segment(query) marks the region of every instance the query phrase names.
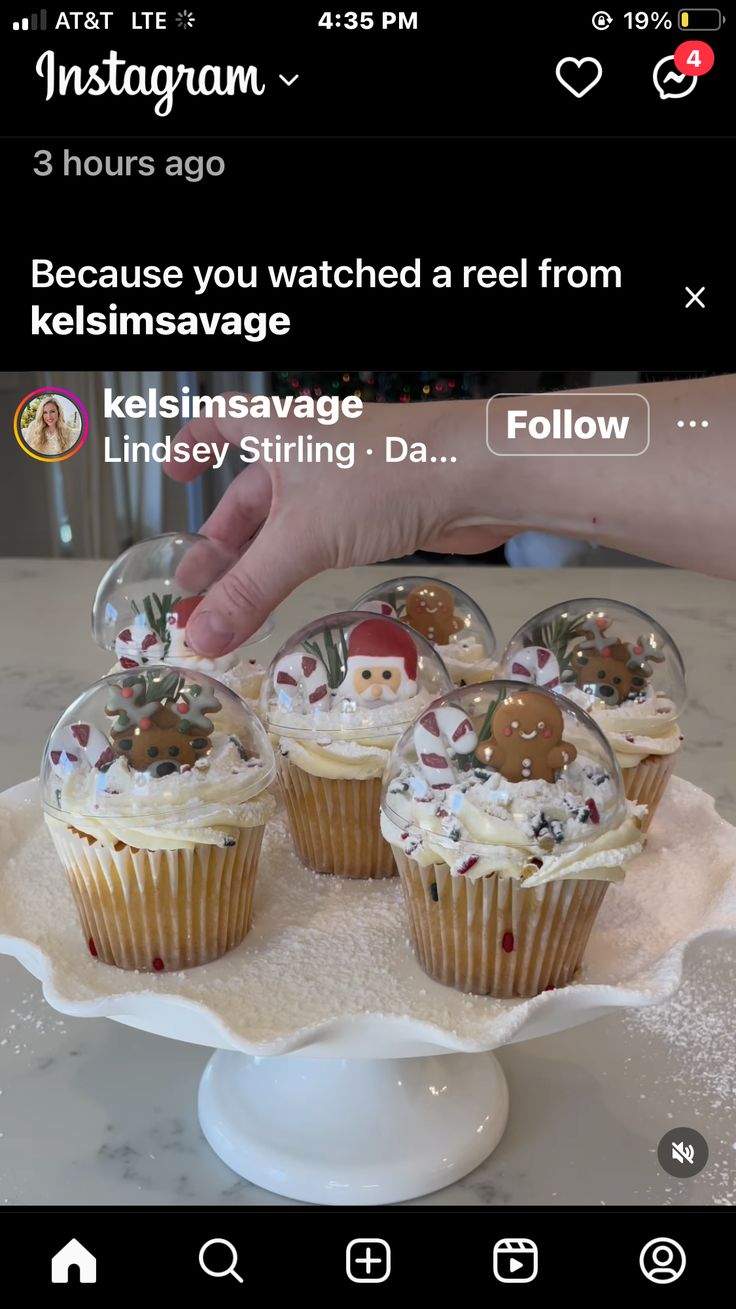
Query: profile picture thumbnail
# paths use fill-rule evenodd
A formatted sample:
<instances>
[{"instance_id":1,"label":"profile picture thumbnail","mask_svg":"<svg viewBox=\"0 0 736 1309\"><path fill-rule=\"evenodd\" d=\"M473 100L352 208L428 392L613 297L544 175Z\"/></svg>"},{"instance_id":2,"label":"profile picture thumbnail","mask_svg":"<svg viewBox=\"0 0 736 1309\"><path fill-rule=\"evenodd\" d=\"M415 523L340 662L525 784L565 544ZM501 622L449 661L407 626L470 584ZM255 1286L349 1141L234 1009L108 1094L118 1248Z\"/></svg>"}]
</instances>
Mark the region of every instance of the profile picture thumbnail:
<instances>
[{"instance_id":1,"label":"profile picture thumbnail","mask_svg":"<svg viewBox=\"0 0 736 1309\"><path fill-rule=\"evenodd\" d=\"M65 459L78 452L84 443L88 432L88 418L86 410L80 399L71 392L59 388L37 390L24 397L16 410L14 426L16 439L26 454L43 462L55 462Z\"/></svg>"}]
</instances>

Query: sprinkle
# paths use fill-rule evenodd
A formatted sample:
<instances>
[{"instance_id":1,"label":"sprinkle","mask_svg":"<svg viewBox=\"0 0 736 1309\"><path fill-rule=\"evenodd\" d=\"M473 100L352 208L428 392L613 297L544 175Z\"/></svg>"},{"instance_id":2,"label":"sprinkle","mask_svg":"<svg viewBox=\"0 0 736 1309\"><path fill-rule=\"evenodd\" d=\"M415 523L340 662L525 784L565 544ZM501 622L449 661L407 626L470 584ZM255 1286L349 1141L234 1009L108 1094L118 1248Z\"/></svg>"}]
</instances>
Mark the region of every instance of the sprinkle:
<instances>
[{"instance_id":1,"label":"sprinkle","mask_svg":"<svg viewBox=\"0 0 736 1309\"><path fill-rule=\"evenodd\" d=\"M456 870L459 875L464 875L479 862L479 857L474 855L468 857Z\"/></svg>"},{"instance_id":2,"label":"sprinkle","mask_svg":"<svg viewBox=\"0 0 736 1309\"><path fill-rule=\"evenodd\" d=\"M88 947L91 955L96 958L98 954L94 941L91 936L88 941Z\"/></svg>"},{"instance_id":3,"label":"sprinkle","mask_svg":"<svg viewBox=\"0 0 736 1309\"><path fill-rule=\"evenodd\" d=\"M600 814L594 798L588 798L586 801L586 806L590 813L592 823L595 825L599 824L600 820Z\"/></svg>"},{"instance_id":4,"label":"sprinkle","mask_svg":"<svg viewBox=\"0 0 736 1309\"><path fill-rule=\"evenodd\" d=\"M502 942L502 948L504 952L511 953L514 948L514 936L512 932L508 931L503 935Z\"/></svg>"},{"instance_id":5,"label":"sprinkle","mask_svg":"<svg viewBox=\"0 0 736 1309\"><path fill-rule=\"evenodd\" d=\"M439 898L438 890L436 882L432 882L430 886L430 891L431 897L434 902L438 902Z\"/></svg>"},{"instance_id":6,"label":"sprinkle","mask_svg":"<svg viewBox=\"0 0 736 1309\"><path fill-rule=\"evenodd\" d=\"M160 957L156 957L153 961L153 969L156 971L163 971L165 966L163 961Z\"/></svg>"}]
</instances>

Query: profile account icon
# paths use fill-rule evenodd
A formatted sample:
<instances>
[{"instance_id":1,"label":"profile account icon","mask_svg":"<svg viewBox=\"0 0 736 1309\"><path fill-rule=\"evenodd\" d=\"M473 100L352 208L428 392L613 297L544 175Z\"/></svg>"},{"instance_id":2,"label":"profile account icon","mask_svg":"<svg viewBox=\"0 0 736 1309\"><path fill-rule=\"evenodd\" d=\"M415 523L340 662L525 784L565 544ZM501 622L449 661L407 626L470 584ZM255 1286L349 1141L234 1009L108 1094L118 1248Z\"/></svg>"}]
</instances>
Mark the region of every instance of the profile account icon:
<instances>
[{"instance_id":1,"label":"profile account icon","mask_svg":"<svg viewBox=\"0 0 736 1309\"><path fill-rule=\"evenodd\" d=\"M649 1281L658 1284L668 1284L677 1280L686 1268L686 1255L682 1246L672 1238L655 1238L647 1243L641 1251L639 1261L641 1271Z\"/></svg>"}]
</instances>

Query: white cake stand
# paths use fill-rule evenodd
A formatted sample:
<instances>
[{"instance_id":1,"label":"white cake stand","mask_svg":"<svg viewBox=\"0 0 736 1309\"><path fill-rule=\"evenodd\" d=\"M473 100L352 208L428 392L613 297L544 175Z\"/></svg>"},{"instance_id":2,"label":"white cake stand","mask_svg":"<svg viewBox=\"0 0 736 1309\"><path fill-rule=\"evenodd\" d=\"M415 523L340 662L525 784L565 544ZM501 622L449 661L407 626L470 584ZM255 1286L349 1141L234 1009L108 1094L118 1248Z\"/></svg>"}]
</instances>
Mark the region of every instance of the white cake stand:
<instances>
[{"instance_id":1,"label":"white cake stand","mask_svg":"<svg viewBox=\"0 0 736 1309\"><path fill-rule=\"evenodd\" d=\"M676 778L653 825L646 852L631 867L624 886L610 888L589 945L582 975L577 984L527 1000L505 1001L466 996L432 982L421 972L411 952L398 880L358 883L308 873L293 857L282 818L269 827L259 874L254 927L242 947L212 965L178 974L129 974L97 962L86 953L69 891L39 813L36 782L25 782L0 796L0 952L12 954L42 982L45 998L59 1011L77 1016L106 1016L156 1034L215 1048L199 1087L201 1128L213 1149L236 1172L270 1191L295 1199L330 1204L379 1204L415 1198L461 1178L489 1155L502 1135L508 1115L508 1090L494 1048L578 1025L617 1007L650 1005L670 997L679 985L686 945L706 933L736 933L736 830L716 815L710 797Z\"/></svg>"}]
</instances>

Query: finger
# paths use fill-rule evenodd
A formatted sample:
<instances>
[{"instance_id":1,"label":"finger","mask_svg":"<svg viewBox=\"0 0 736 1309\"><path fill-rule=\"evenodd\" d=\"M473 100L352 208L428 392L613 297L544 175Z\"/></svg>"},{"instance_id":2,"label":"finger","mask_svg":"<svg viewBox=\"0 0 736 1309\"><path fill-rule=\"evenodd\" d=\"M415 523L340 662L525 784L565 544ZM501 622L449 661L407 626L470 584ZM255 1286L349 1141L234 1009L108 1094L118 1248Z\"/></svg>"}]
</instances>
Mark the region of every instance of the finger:
<instances>
[{"instance_id":1,"label":"finger","mask_svg":"<svg viewBox=\"0 0 736 1309\"><path fill-rule=\"evenodd\" d=\"M271 485L269 475L258 466L244 471L227 488L222 499L200 530L201 539L189 548L176 569L175 579L178 585L190 592L201 592L208 589L233 567L238 557L268 517L271 503Z\"/></svg>"},{"instance_id":2,"label":"finger","mask_svg":"<svg viewBox=\"0 0 736 1309\"><path fill-rule=\"evenodd\" d=\"M229 444L238 447L243 437L251 431L261 439L281 435L285 429L285 424L272 417L266 419L245 417L193 417L176 435L177 457L164 463L164 470L174 481L185 482L193 480L215 463L214 447L221 451L224 445ZM228 392L221 397L227 404L235 398L252 399L240 392ZM212 449L211 456L207 457L206 445ZM194 456L195 447L199 447L196 460Z\"/></svg>"},{"instance_id":3,"label":"finger","mask_svg":"<svg viewBox=\"0 0 736 1309\"><path fill-rule=\"evenodd\" d=\"M272 486L269 474L261 464L244 469L227 488L221 499L201 528L202 534L216 541L226 549L238 554L261 527L268 517L271 508Z\"/></svg>"},{"instance_id":4,"label":"finger","mask_svg":"<svg viewBox=\"0 0 736 1309\"><path fill-rule=\"evenodd\" d=\"M176 587L192 594L203 592L227 572L234 562L234 552L217 541L203 535L191 544L177 566L175 572Z\"/></svg>"},{"instance_id":5,"label":"finger","mask_svg":"<svg viewBox=\"0 0 736 1309\"><path fill-rule=\"evenodd\" d=\"M165 473L173 480L179 482L189 482L200 476L206 468L214 466L216 459L216 450L221 450L227 439L220 433L220 420L208 418L196 418L187 423L177 434L174 441L174 452L171 459L164 461L163 466ZM211 452L207 456L207 446Z\"/></svg>"},{"instance_id":6,"label":"finger","mask_svg":"<svg viewBox=\"0 0 736 1309\"><path fill-rule=\"evenodd\" d=\"M442 530L421 548L434 552L440 553L469 555L488 552L504 544L522 529L509 527L450 527Z\"/></svg>"},{"instance_id":7,"label":"finger","mask_svg":"<svg viewBox=\"0 0 736 1309\"><path fill-rule=\"evenodd\" d=\"M290 530L287 517L277 517L269 520L240 560L207 594L195 611L187 628L187 639L198 653L211 656L225 654L247 640L266 620L274 609L296 586L322 569L323 564L316 547L309 545L307 531Z\"/></svg>"}]
</instances>

